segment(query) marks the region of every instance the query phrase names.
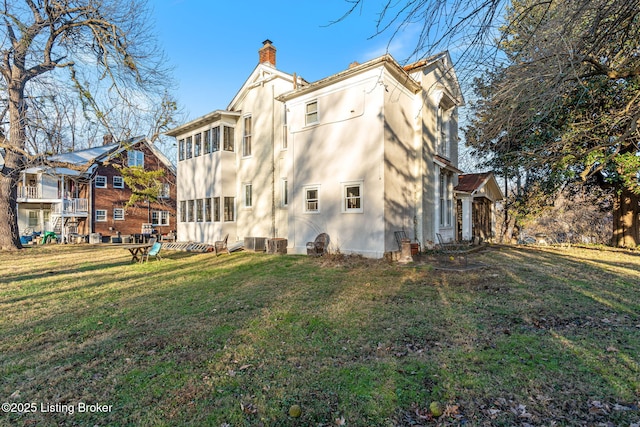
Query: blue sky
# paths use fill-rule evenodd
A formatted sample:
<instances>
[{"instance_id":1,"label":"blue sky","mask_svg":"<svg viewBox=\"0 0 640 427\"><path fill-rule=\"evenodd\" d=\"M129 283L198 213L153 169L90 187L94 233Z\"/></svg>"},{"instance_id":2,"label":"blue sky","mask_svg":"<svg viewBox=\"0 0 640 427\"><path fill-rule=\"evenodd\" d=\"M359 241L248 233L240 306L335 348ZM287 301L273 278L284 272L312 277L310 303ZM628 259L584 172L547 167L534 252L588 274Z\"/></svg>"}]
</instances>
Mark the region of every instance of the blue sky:
<instances>
[{"instance_id":1,"label":"blue sky","mask_svg":"<svg viewBox=\"0 0 640 427\"><path fill-rule=\"evenodd\" d=\"M217 109L224 109L258 63L258 50L265 39L271 40L277 49L277 68L288 73L296 73L309 81L314 81L344 70L353 61L363 62L381 55L388 51L399 61L406 59L416 46L409 30L402 32L389 44L391 32L371 38L375 31L376 19L383 4L382 0L369 0L342 21L331 25L353 6L345 0L312 1L308 0L260 2L251 0L232 1L188 0L156 0L150 2L159 42L172 66L177 84L174 93L188 120L201 116Z\"/></svg>"}]
</instances>

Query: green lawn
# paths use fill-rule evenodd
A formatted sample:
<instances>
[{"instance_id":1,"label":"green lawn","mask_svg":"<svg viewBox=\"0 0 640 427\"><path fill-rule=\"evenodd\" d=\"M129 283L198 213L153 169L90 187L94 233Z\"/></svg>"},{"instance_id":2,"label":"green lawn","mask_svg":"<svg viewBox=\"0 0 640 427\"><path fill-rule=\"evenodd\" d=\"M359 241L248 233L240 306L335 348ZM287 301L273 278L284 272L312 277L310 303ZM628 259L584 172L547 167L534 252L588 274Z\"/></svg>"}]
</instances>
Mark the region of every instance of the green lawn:
<instances>
[{"instance_id":1,"label":"green lawn","mask_svg":"<svg viewBox=\"0 0 640 427\"><path fill-rule=\"evenodd\" d=\"M243 253L223 255L164 252L164 260L130 265L128 252L120 248L79 245L53 245L0 254L0 396L6 404L0 414L0 425L15 426L208 426L263 426L568 425L639 425L640 411L640 253L578 248L491 248L470 256L470 262L487 264L488 268L465 272L442 272L424 262L410 267L352 257L314 258ZM430 401L441 401L446 413L436 419L428 412ZM296 403L303 409L300 418L289 417L289 408Z\"/></svg>"}]
</instances>

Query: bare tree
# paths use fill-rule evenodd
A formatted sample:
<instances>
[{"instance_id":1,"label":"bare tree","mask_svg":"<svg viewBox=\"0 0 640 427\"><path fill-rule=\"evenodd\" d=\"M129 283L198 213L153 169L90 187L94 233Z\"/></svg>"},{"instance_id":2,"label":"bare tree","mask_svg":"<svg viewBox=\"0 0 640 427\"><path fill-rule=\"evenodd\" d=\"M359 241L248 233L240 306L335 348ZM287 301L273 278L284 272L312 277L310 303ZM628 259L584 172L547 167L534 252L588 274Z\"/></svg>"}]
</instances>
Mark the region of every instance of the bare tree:
<instances>
[{"instance_id":1,"label":"bare tree","mask_svg":"<svg viewBox=\"0 0 640 427\"><path fill-rule=\"evenodd\" d=\"M127 114L123 111L149 113L164 94L164 88L170 81L163 59L150 30L146 2L142 0L4 0L0 7L1 22L0 27L0 72L4 89L8 127L0 136L0 147L4 149L4 167L0 174L0 249L20 248L16 214L17 179L27 160L37 153L29 152L39 147L27 145L27 135L38 125L31 120L38 114L30 114L39 95L52 98L56 93L48 93L51 81L64 82L60 90L72 88L80 103L85 119L99 124L112 134L126 133L127 128L114 129L114 115Z\"/></svg>"}]
</instances>

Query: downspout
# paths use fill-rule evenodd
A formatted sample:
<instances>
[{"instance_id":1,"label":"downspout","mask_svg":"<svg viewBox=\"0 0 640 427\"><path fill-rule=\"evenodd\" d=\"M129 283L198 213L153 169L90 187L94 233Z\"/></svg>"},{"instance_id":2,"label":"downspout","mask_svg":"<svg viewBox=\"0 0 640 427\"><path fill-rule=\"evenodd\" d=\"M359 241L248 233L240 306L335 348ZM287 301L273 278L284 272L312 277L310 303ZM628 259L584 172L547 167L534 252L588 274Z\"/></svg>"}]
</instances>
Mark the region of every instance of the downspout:
<instances>
[{"instance_id":1,"label":"downspout","mask_svg":"<svg viewBox=\"0 0 640 427\"><path fill-rule=\"evenodd\" d=\"M271 211L272 227L271 232L272 238L276 238L276 201L275 192L276 154L275 131L275 97L274 86L272 82L271 87L271 93L272 109L271 113L272 123L271 131L272 151L271 155L272 159L271 182L271 191L272 189L271 197L272 207Z\"/></svg>"}]
</instances>

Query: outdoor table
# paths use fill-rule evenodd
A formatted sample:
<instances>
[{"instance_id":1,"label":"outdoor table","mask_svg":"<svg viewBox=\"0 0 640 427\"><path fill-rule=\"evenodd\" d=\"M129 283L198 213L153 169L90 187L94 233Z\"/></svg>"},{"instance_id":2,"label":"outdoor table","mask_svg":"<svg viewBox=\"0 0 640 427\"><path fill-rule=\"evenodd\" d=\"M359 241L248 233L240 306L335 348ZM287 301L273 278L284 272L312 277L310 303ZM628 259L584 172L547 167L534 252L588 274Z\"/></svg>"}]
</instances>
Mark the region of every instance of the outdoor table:
<instances>
[{"instance_id":1,"label":"outdoor table","mask_svg":"<svg viewBox=\"0 0 640 427\"><path fill-rule=\"evenodd\" d=\"M145 242L144 244L138 244L122 245L121 247L128 250L132 254L132 258L131 262L141 262L143 257L146 253L153 245Z\"/></svg>"}]
</instances>

